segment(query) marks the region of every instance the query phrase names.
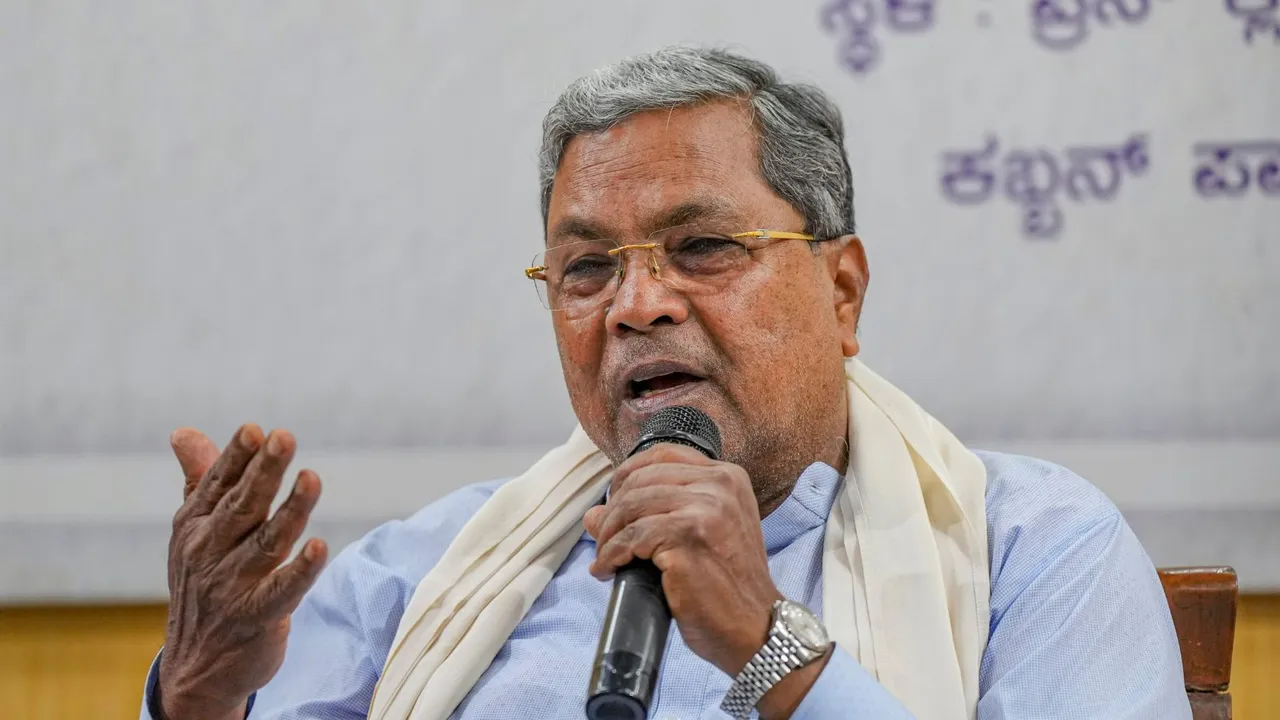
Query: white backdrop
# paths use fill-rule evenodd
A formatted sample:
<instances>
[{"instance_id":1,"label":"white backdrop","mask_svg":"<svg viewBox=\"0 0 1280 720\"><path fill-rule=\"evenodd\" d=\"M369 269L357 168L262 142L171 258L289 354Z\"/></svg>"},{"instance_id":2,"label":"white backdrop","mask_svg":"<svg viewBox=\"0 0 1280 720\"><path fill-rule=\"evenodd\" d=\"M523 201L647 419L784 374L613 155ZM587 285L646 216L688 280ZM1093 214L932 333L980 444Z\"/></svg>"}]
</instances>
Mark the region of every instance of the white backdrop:
<instances>
[{"instance_id":1,"label":"white backdrop","mask_svg":"<svg viewBox=\"0 0 1280 720\"><path fill-rule=\"evenodd\" d=\"M293 428L304 445L332 450L552 443L572 424L547 320L520 271L541 241L534 166L541 115L572 78L626 55L679 41L730 45L830 91L846 112L859 218L873 273L863 339L870 361L968 439L1280 439L1280 178L1266 168L1280 159L1280 32L1269 0L810 0L485 3L466 0L162 3L145 0L0 2L0 455L163 451L169 429L191 423L224 437L244 419ZM990 197L965 205L943 191L949 153L977 151L994 139ZM1119 148L1133 137L1146 145L1110 200L1093 198L1080 148ZM1042 149L1057 165L1059 187L1031 222L1061 224L1053 238L1028 236L1018 199L1051 177ZM1226 158L1227 191L1208 198L1196 189L1196 170L1220 143L1255 143ZM1234 195L1237 158L1247 159L1250 185ZM1096 161L1094 184L1113 183Z\"/></svg>"},{"instance_id":2,"label":"white backdrop","mask_svg":"<svg viewBox=\"0 0 1280 720\"><path fill-rule=\"evenodd\" d=\"M970 442L1059 460L1094 481L1118 503L1158 564L1235 564L1246 589L1280 590L1280 231L1280 0L546 0L536 3L455 0L155 2L151 0L5 0L0 3L0 548L0 602L164 599L168 523L182 485L164 441L172 427L191 423L225 439L242 420L290 427L327 487L310 530L339 545L464 483L517 472L572 425L547 318L520 273L541 242L535 164L541 114L571 79L626 55L681 41L732 46L829 91L845 109L859 218L873 273L863 338L869 360Z\"/></svg>"}]
</instances>

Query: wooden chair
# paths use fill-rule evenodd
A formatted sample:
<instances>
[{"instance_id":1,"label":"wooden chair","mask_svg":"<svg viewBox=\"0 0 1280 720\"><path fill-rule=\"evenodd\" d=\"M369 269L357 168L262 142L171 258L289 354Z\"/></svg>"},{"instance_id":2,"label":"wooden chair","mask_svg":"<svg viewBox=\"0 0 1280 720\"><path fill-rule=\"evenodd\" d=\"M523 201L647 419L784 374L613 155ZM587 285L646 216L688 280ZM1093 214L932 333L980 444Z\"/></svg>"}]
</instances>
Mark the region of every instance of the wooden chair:
<instances>
[{"instance_id":1,"label":"wooden chair","mask_svg":"<svg viewBox=\"0 0 1280 720\"><path fill-rule=\"evenodd\" d=\"M1164 568L1159 570L1181 648L1185 684L1195 720L1231 720L1231 700L1228 694L1238 594L1237 575L1231 567L1190 567L1186 568Z\"/></svg>"}]
</instances>

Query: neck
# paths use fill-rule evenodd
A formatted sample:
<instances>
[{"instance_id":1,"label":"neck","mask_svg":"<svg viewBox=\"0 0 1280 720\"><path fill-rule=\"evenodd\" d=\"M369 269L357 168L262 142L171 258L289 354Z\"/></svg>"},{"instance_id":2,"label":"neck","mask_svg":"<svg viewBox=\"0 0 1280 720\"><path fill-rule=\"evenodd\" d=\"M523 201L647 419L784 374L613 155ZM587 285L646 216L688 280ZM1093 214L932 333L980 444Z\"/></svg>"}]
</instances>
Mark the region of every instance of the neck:
<instances>
[{"instance_id":1,"label":"neck","mask_svg":"<svg viewBox=\"0 0 1280 720\"><path fill-rule=\"evenodd\" d=\"M804 470L816 462L822 462L833 468L843 476L847 470L849 459L849 443L845 432L826 440L811 443L814 449L806 453L788 453L793 457L781 458L775 455L776 460L752 475L755 494L762 519L775 510L789 497ZM840 427L848 428L847 420L842 419Z\"/></svg>"},{"instance_id":2,"label":"neck","mask_svg":"<svg viewBox=\"0 0 1280 720\"><path fill-rule=\"evenodd\" d=\"M757 492L757 499L759 506L759 513L762 520L779 507L786 499L790 494L792 488L787 488L785 492L774 493L768 496L763 497ZM794 487L794 481L791 486Z\"/></svg>"}]
</instances>

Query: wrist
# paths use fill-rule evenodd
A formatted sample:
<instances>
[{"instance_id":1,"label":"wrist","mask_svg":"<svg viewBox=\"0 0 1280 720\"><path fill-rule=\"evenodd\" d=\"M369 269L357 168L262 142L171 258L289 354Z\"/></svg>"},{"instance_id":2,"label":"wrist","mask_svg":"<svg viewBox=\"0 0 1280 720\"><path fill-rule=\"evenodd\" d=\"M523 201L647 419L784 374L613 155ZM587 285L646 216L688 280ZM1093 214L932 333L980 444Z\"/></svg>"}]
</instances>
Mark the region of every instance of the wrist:
<instances>
[{"instance_id":1,"label":"wrist","mask_svg":"<svg viewBox=\"0 0 1280 720\"><path fill-rule=\"evenodd\" d=\"M242 701L237 705L228 706L224 704L178 699L171 703L161 690L159 704L163 716L152 720L245 720L246 714L246 702Z\"/></svg>"},{"instance_id":2,"label":"wrist","mask_svg":"<svg viewBox=\"0 0 1280 720\"><path fill-rule=\"evenodd\" d=\"M731 646L735 649L732 655L717 666L731 677L736 677L767 642L773 622L773 606L777 601L787 599L782 594L778 593L757 611L757 619L736 625L742 629L736 640Z\"/></svg>"},{"instance_id":3,"label":"wrist","mask_svg":"<svg viewBox=\"0 0 1280 720\"><path fill-rule=\"evenodd\" d=\"M199 696L188 691L184 692L181 686L166 682L162 657L160 675L154 689L154 696L151 700L153 720L245 720L247 700L225 700Z\"/></svg>"},{"instance_id":4,"label":"wrist","mask_svg":"<svg viewBox=\"0 0 1280 720\"><path fill-rule=\"evenodd\" d=\"M831 654L832 645L825 629L816 615L803 605L783 599L774 604L765 642L735 677L721 704L721 709L731 717L745 719L755 710L768 720L789 718L820 676Z\"/></svg>"},{"instance_id":5,"label":"wrist","mask_svg":"<svg viewBox=\"0 0 1280 720\"><path fill-rule=\"evenodd\" d=\"M785 720L791 717L802 702L825 668L832 654L832 649L828 648L824 655L812 662L788 674L762 697L757 706L760 720Z\"/></svg>"}]
</instances>

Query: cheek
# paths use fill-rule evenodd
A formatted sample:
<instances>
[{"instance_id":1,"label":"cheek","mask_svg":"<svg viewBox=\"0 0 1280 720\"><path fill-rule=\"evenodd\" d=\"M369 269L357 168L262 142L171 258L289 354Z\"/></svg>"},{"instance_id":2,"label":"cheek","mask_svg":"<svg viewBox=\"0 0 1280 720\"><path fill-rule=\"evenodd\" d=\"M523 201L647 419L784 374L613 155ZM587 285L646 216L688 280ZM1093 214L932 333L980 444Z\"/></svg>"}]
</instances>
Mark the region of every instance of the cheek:
<instances>
[{"instance_id":1,"label":"cheek","mask_svg":"<svg viewBox=\"0 0 1280 720\"><path fill-rule=\"evenodd\" d=\"M712 303L705 303L702 318L727 352L735 354L737 360L746 361L757 355L764 356L792 355L812 346L816 339L830 336L830 321L827 316L834 313L820 302L816 292L805 292L783 283L768 283L745 288L740 292L715 298Z\"/></svg>"},{"instance_id":2,"label":"cheek","mask_svg":"<svg viewBox=\"0 0 1280 720\"><path fill-rule=\"evenodd\" d=\"M791 284L768 283L744 288L739 292L714 298L705 298L698 309L700 319L732 365L731 382L737 392L773 394L821 366L825 366L828 357L842 356L837 337L833 329L834 312L830 302L822 303L816 286L811 290Z\"/></svg>"},{"instance_id":3,"label":"cheek","mask_svg":"<svg viewBox=\"0 0 1280 720\"><path fill-rule=\"evenodd\" d=\"M596 391L606 332L602 318L597 316L589 319L570 320L565 318L555 318L553 324L564 375L571 398L576 405Z\"/></svg>"}]
</instances>

